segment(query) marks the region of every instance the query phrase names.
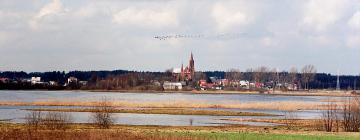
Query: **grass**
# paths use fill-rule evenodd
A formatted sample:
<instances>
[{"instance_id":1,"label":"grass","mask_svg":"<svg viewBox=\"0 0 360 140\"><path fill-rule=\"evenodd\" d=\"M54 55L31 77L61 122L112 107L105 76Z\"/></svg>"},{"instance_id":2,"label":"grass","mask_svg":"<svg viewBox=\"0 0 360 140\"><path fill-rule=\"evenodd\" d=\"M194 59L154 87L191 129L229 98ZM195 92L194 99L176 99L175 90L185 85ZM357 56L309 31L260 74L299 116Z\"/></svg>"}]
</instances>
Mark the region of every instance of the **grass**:
<instances>
[{"instance_id":1,"label":"grass","mask_svg":"<svg viewBox=\"0 0 360 140\"><path fill-rule=\"evenodd\" d=\"M275 101L269 102L271 101L255 102L230 102L216 103L212 103L197 101L190 101L174 100L176 101L152 102L139 102L117 101L111 101L111 105L117 107L122 107L145 108L228 108L251 109L260 109L283 110L303 110L320 109L322 102L306 102L296 101L298 102L290 101L279 101L275 102ZM81 101L36 101L34 102L0 102L0 105L19 106L98 106L101 102Z\"/></svg>"},{"instance_id":2,"label":"grass","mask_svg":"<svg viewBox=\"0 0 360 140\"><path fill-rule=\"evenodd\" d=\"M233 131L228 131L229 127L189 127L143 126L114 126L110 129L100 129L88 124L75 124L71 125L70 129L64 130L45 130L47 129L36 130L28 129L26 125L18 124L7 124L3 125L0 125L0 139L42 139L65 140L70 140L75 139L79 140L98 139L106 139L110 140L115 139L132 140L130 139L149 140L189 140L217 140L221 139L228 140L356 140L360 139L360 135L356 133L327 133L323 132L315 133L311 132L307 133L298 134L291 132L287 135L285 131L271 131L270 129L267 131L244 131L240 129L244 127L232 127ZM257 128L263 130L263 128Z\"/></svg>"},{"instance_id":3,"label":"grass","mask_svg":"<svg viewBox=\"0 0 360 140\"><path fill-rule=\"evenodd\" d=\"M129 113L148 114L161 114L180 115L203 115L222 116L275 116L272 114L259 113L249 112L236 112L232 111L214 110L196 110L188 109L170 108L172 109L166 108L159 108L157 109L114 109L109 113ZM95 112L98 110L94 109L88 109L90 108L84 109L75 109L63 108L60 108L56 109L28 109L26 110L35 111L52 111L71 112Z\"/></svg>"},{"instance_id":4,"label":"grass","mask_svg":"<svg viewBox=\"0 0 360 140\"><path fill-rule=\"evenodd\" d=\"M198 137L208 139L212 139L219 140L217 139L236 140L359 140L360 138L359 136L350 136L330 135L310 135L290 134L282 134L262 133L257 133L237 132L239 133L233 132L215 132L217 133L211 132L163 132L163 135L174 136Z\"/></svg>"}]
</instances>

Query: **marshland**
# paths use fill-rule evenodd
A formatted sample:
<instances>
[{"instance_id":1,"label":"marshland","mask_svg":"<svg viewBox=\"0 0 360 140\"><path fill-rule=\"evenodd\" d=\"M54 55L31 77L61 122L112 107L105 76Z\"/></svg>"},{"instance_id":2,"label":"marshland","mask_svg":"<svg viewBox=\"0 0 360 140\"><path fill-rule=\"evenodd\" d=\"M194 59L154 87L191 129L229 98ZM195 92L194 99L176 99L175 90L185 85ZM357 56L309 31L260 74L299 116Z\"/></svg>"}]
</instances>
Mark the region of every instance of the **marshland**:
<instances>
[{"instance_id":1,"label":"marshland","mask_svg":"<svg viewBox=\"0 0 360 140\"><path fill-rule=\"evenodd\" d=\"M357 133L349 133L344 126L342 115L346 112L343 108L345 101L353 103L357 97L333 96L294 96L259 94L208 94L174 93L128 93L73 91L5 91L0 91L0 118L2 139L12 138L16 137L20 139L31 136L32 139L73 139L75 135L88 139L116 139L120 137L127 139L215 139L221 138L234 139L241 137L249 139L265 138L284 139L340 139L344 138L351 139L356 139L360 137ZM331 121L331 130L325 127L324 122L328 124ZM349 117L355 116L348 110ZM324 120L326 115L333 119ZM55 132L60 133L55 136Z\"/></svg>"}]
</instances>

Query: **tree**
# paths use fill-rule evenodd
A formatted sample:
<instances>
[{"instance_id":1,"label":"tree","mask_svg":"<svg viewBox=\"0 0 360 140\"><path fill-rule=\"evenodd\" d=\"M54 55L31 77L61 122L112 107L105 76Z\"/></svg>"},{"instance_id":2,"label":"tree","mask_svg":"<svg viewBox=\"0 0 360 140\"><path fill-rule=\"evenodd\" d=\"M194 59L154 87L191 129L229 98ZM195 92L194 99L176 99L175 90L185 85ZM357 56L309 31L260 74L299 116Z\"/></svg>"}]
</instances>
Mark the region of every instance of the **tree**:
<instances>
[{"instance_id":1,"label":"tree","mask_svg":"<svg viewBox=\"0 0 360 140\"><path fill-rule=\"evenodd\" d=\"M302 81L304 84L305 89L308 90L309 88L309 82L313 81L316 73L316 69L315 66L311 65L305 65L302 69Z\"/></svg>"},{"instance_id":2,"label":"tree","mask_svg":"<svg viewBox=\"0 0 360 140\"><path fill-rule=\"evenodd\" d=\"M289 71L288 80L289 82L293 84L297 83L297 79L298 71L296 67L291 67Z\"/></svg>"},{"instance_id":3,"label":"tree","mask_svg":"<svg viewBox=\"0 0 360 140\"><path fill-rule=\"evenodd\" d=\"M254 77L255 82L265 82L267 80L267 76L266 76L269 71L270 71L268 67L262 66L256 69L255 70L253 75Z\"/></svg>"},{"instance_id":4,"label":"tree","mask_svg":"<svg viewBox=\"0 0 360 140\"><path fill-rule=\"evenodd\" d=\"M114 117L112 111L113 113L114 108L109 100L105 97L101 101L98 106L94 107L94 112L92 112L92 117L93 123L100 127L100 128L104 128L106 129L110 128L111 125L114 124Z\"/></svg>"},{"instance_id":5,"label":"tree","mask_svg":"<svg viewBox=\"0 0 360 140\"><path fill-rule=\"evenodd\" d=\"M242 75L239 69L232 69L228 70L225 74L225 78L229 80L240 80L242 76Z\"/></svg>"}]
</instances>

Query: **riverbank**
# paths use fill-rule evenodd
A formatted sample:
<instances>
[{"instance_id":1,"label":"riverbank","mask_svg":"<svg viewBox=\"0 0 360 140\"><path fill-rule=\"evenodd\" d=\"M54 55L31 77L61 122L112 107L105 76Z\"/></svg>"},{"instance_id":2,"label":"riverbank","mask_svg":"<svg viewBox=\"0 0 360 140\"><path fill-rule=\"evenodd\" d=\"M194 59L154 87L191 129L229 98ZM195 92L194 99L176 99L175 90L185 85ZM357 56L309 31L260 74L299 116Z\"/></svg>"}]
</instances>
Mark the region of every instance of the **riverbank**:
<instances>
[{"instance_id":1,"label":"riverbank","mask_svg":"<svg viewBox=\"0 0 360 140\"><path fill-rule=\"evenodd\" d=\"M175 93L196 94L240 94L261 95L272 95L293 96L325 96L344 97L353 96L355 95L351 93L354 91L346 91L326 90L320 90L300 91L277 91L277 89L274 93L271 89L271 91L262 93L258 91L253 91L249 90L239 91L218 90L202 90L182 91L164 91L144 90L86 90L84 91L93 92L103 92L124 93ZM360 93L360 91L356 91L356 93Z\"/></svg>"},{"instance_id":2,"label":"riverbank","mask_svg":"<svg viewBox=\"0 0 360 140\"><path fill-rule=\"evenodd\" d=\"M182 100L172 101L160 102L156 101L152 102L141 102L119 101L112 101L108 106L127 108L212 108L219 109L223 108L232 109L255 109L276 110L315 110L323 108L323 101L316 102L296 101L269 101L247 102L235 102L237 101L229 102L215 103L203 102L199 101L197 102ZM73 100L75 101L68 101L57 100L53 101L44 101L22 102L8 102L4 101L0 102L0 106L70 106L89 107L100 106L102 102L100 101L79 101Z\"/></svg>"},{"instance_id":3,"label":"riverbank","mask_svg":"<svg viewBox=\"0 0 360 140\"><path fill-rule=\"evenodd\" d=\"M195 110L191 109L171 108L148 108L146 109L113 109L108 112L111 113L127 113L148 114L159 114L180 115L201 115L222 116L276 116L278 115L262 113L248 112L236 112L232 111L216 110ZM43 109L40 108L36 109L27 109L25 110L34 111L48 111L69 112L97 112L97 110L95 109L84 109L76 108L78 109L71 108L67 108L47 109Z\"/></svg>"}]
</instances>

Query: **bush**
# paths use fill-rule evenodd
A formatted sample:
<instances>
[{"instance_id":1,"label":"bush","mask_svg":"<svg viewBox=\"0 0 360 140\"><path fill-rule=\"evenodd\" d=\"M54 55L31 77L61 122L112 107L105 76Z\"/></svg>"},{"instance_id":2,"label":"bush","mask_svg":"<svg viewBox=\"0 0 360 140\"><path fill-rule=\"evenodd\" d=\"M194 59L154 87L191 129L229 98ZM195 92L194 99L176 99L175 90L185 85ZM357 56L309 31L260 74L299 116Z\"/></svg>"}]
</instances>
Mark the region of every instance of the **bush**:
<instances>
[{"instance_id":1,"label":"bush","mask_svg":"<svg viewBox=\"0 0 360 140\"><path fill-rule=\"evenodd\" d=\"M295 126L297 122L297 117L298 119L296 112L292 110L288 110L290 111L286 111L282 112L284 113L284 118L285 124L288 129L293 129Z\"/></svg>"},{"instance_id":2,"label":"bush","mask_svg":"<svg viewBox=\"0 0 360 140\"><path fill-rule=\"evenodd\" d=\"M45 114L39 111L31 111L31 112L27 114L25 118L26 120L26 125L27 125L29 130L37 130L40 128L48 129L53 130L63 130L67 129L69 124L72 123L72 118L70 114L63 112L48 112Z\"/></svg>"},{"instance_id":3,"label":"bush","mask_svg":"<svg viewBox=\"0 0 360 140\"><path fill-rule=\"evenodd\" d=\"M111 125L113 125L114 121L113 113L110 112L113 112L114 108L111 104L111 103L107 98L103 98L101 102L100 102L98 106L94 107L94 112L92 112L92 119L93 123L97 125L98 127L106 129L110 128Z\"/></svg>"},{"instance_id":4,"label":"bush","mask_svg":"<svg viewBox=\"0 0 360 140\"><path fill-rule=\"evenodd\" d=\"M68 113L62 112L47 112L43 120L42 121L44 125L47 129L54 130L64 130L68 128L68 125L66 124L70 124L72 122L72 118Z\"/></svg>"},{"instance_id":5,"label":"bush","mask_svg":"<svg viewBox=\"0 0 360 140\"><path fill-rule=\"evenodd\" d=\"M36 130L38 130L41 124L42 118L42 116L40 115L42 115L40 111L32 111L26 115L25 120L26 120L25 122L29 129Z\"/></svg>"},{"instance_id":6,"label":"bush","mask_svg":"<svg viewBox=\"0 0 360 140\"><path fill-rule=\"evenodd\" d=\"M325 110L323 110L322 117L323 126L325 130L325 131L330 132L334 131L338 131L339 127L338 110L338 105L333 101L331 101L330 98L325 106Z\"/></svg>"},{"instance_id":7,"label":"bush","mask_svg":"<svg viewBox=\"0 0 360 140\"><path fill-rule=\"evenodd\" d=\"M359 98L354 96L355 97L350 97L346 100L344 102L342 110L343 110L342 114L343 120L343 125L344 131L349 132L359 132L360 124L360 102Z\"/></svg>"}]
</instances>

